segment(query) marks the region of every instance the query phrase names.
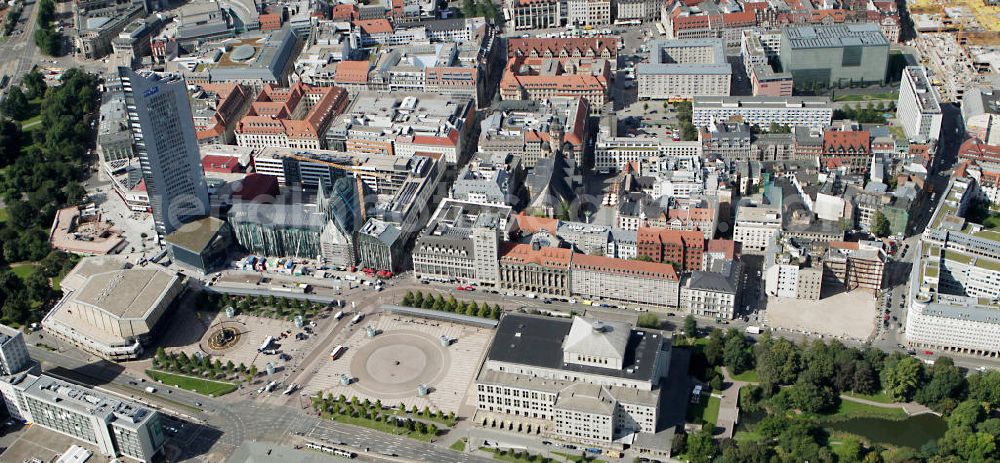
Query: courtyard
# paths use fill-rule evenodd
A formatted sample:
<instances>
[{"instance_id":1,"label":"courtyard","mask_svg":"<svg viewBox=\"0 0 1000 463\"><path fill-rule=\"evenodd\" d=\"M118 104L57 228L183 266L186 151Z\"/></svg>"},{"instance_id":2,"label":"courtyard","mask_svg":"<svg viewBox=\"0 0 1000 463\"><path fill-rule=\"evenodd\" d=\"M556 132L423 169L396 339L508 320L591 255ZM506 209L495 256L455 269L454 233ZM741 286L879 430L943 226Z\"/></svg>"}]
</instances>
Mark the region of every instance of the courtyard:
<instances>
[{"instance_id":1,"label":"courtyard","mask_svg":"<svg viewBox=\"0 0 1000 463\"><path fill-rule=\"evenodd\" d=\"M492 331L468 326L391 314L381 314L365 320L365 328L354 331L343 345L347 350L337 360L325 360L311 381L303 386L303 395L313 395L317 392L374 401L379 400L386 404L404 403L408 407L425 408L457 413L463 402L492 336ZM427 395L421 395L417 392L421 385L427 387ZM448 346L442 345L441 335L451 340ZM375 330L376 336L368 337L368 325ZM349 379L349 384L343 384L342 375Z\"/></svg>"}]
</instances>

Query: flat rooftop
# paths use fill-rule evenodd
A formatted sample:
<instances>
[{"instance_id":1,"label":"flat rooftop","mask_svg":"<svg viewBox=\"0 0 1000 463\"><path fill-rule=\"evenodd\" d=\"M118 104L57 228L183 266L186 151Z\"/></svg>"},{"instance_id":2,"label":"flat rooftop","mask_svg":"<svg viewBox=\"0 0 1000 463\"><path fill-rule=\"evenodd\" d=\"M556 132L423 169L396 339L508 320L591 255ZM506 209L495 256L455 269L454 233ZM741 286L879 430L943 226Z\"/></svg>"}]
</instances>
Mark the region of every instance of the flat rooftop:
<instances>
[{"instance_id":1,"label":"flat rooftop","mask_svg":"<svg viewBox=\"0 0 1000 463\"><path fill-rule=\"evenodd\" d=\"M179 277L166 271L153 268L135 268L124 270L118 270L94 275L74 297L76 302L93 306L121 319L142 318L154 307L171 287L179 283Z\"/></svg>"},{"instance_id":2,"label":"flat rooftop","mask_svg":"<svg viewBox=\"0 0 1000 463\"><path fill-rule=\"evenodd\" d=\"M729 108L754 108L779 110L790 109L803 109L832 110L832 104L829 97L815 97L805 96L783 97L759 96L694 96L693 101L693 109Z\"/></svg>"},{"instance_id":3,"label":"flat rooftop","mask_svg":"<svg viewBox=\"0 0 1000 463\"><path fill-rule=\"evenodd\" d=\"M843 24L820 26L809 26L787 27L783 29L783 41L786 41L791 49L837 48L855 46L883 46L888 47L888 41L882 33L878 24L872 23L857 23L855 24Z\"/></svg>"},{"instance_id":4,"label":"flat rooftop","mask_svg":"<svg viewBox=\"0 0 1000 463\"><path fill-rule=\"evenodd\" d=\"M26 388L25 395L79 413L99 417L118 424L135 429L153 417L155 412L134 402L120 400L85 387L57 379L43 374L32 384Z\"/></svg>"},{"instance_id":5,"label":"flat rooftop","mask_svg":"<svg viewBox=\"0 0 1000 463\"><path fill-rule=\"evenodd\" d=\"M920 106L922 113L929 114L937 114L941 113L941 109L938 96L929 79L926 68L919 66L909 66L904 69L904 73L909 76L912 81L916 98Z\"/></svg>"},{"instance_id":6,"label":"flat rooftop","mask_svg":"<svg viewBox=\"0 0 1000 463\"><path fill-rule=\"evenodd\" d=\"M727 62L724 41L720 39L674 39L650 41L649 63L639 64L636 68L637 74L680 74L699 75L703 74L724 75L732 75L732 66Z\"/></svg>"},{"instance_id":7,"label":"flat rooftop","mask_svg":"<svg viewBox=\"0 0 1000 463\"><path fill-rule=\"evenodd\" d=\"M202 252L223 227L226 223L220 219L213 217L206 217L190 222L186 223L178 229L165 237L166 242L196 253Z\"/></svg>"}]
</instances>

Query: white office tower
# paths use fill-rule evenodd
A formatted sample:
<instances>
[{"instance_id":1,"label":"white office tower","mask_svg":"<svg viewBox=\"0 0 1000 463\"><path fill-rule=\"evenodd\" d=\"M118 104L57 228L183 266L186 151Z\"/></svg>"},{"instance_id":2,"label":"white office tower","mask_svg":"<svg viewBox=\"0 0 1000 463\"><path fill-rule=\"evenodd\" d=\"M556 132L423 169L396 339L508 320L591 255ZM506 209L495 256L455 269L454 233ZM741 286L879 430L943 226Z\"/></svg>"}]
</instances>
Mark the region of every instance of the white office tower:
<instances>
[{"instance_id":1,"label":"white office tower","mask_svg":"<svg viewBox=\"0 0 1000 463\"><path fill-rule=\"evenodd\" d=\"M160 455L166 440L159 413L140 404L44 375L39 375L38 363L30 358L20 331L0 324L0 395L11 418L45 428L85 442L95 447L106 457L126 456L143 463L151 461Z\"/></svg>"},{"instance_id":2,"label":"white office tower","mask_svg":"<svg viewBox=\"0 0 1000 463\"><path fill-rule=\"evenodd\" d=\"M208 192L205 180L185 83L181 76L150 73L138 74L126 67L118 67L118 73L125 96L129 121L142 171L143 179L148 194L157 233L161 238L179 228L184 222L208 214Z\"/></svg>"},{"instance_id":3,"label":"white office tower","mask_svg":"<svg viewBox=\"0 0 1000 463\"><path fill-rule=\"evenodd\" d=\"M928 77L926 68L919 66L909 66L904 69L897 107L897 118L902 126L906 135L910 140L921 143L939 138L942 121L942 111L939 98Z\"/></svg>"},{"instance_id":4,"label":"white office tower","mask_svg":"<svg viewBox=\"0 0 1000 463\"><path fill-rule=\"evenodd\" d=\"M20 372L28 368L32 362L27 350L22 334L19 330L4 325L0 325L0 376L12 375Z\"/></svg>"}]
</instances>

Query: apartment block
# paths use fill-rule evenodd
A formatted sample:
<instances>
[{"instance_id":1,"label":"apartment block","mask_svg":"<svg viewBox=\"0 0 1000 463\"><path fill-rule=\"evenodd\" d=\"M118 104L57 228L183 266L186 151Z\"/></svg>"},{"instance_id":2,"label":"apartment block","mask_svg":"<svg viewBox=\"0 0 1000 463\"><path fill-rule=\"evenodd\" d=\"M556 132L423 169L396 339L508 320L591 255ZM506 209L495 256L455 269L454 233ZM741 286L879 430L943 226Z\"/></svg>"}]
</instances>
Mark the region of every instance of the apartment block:
<instances>
[{"instance_id":1,"label":"apartment block","mask_svg":"<svg viewBox=\"0 0 1000 463\"><path fill-rule=\"evenodd\" d=\"M920 143L938 139L940 135L942 119L943 118L940 99L935 88L931 85L931 81L926 68L919 66L907 66L903 71L897 107L896 117L900 122L907 137L911 140Z\"/></svg>"},{"instance_id":2,"label":"apartment block","mask_svg":"<svg viewBox=\"0 0 1000 463\"><path fill-rule=\"evenodd\" d=\"M698 127L708 126L712 121L727 121L735 117L752 126L769 127L771 123L793 127L802 126L821 129L832 124L833 107L828 97L802 97L740 96L726 97L696 96L693 101L693 124Z\"/></svg>"},{"instance_id":3,"label":"apartment block","mask_svg":"<svg viewBox=\"0 0 1000 463\"><path fill-rule=\"evenodd\" d=\"M571 280L572 293L582 298L607 300L623 304L639 304L658 307L677 307L679 295L679 277L673 265L661 263L623 260L610 257L575 254L572 259Z\"/></svg>"},{"instance_id":4,"label":"apartment block","mask_svg":"<svg viewBox=\"0 0 1000 463\"><path fill-rule=\"evenodd\" d=\"M737 209L733 236L733 240L740 243L744 252L750 254L762 254L767 250L770 241L780 233L782 228L782 213L779 207L760 204L741 204Z\"/></svg>"},{"instance_id":5,"label":"apartment block","mask_svg":"<svg viewBox=\"0 0 1000 463\"><path fill-rule=\"evenodd\" d=\"M676 40L661 40L649 42L650 52L648 63L641 63L636 66L639 99L671 99L680 98L689 99L695 96L729 96L733 69L725 58L725 45L721 39L678 39Z\"/></svg>"}]
</instances>

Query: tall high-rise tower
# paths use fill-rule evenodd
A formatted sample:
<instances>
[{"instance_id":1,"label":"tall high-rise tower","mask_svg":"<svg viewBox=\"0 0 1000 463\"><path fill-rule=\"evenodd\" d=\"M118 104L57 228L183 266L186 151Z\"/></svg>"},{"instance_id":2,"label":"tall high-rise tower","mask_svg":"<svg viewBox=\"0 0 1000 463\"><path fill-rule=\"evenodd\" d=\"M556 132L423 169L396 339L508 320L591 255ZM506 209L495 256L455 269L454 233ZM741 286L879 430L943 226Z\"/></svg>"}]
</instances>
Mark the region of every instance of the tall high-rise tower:
<instances>
[{"instance_id":1,"label":"tall high-rise tower","mask_svg":"<svg viewBox=\"0 0 1000 463\"><path fill-rule=\"evenodd\" d=\"M203 170L185 83L180 76L154 74L140 75L126 67L118 67L118 73L125 95L130 127L133 135L145 185L149 198L157 234L162 237L179 228L182 223L209 213L208 192Z\"/></svg>"}]
</instances>

